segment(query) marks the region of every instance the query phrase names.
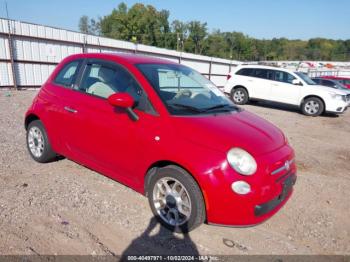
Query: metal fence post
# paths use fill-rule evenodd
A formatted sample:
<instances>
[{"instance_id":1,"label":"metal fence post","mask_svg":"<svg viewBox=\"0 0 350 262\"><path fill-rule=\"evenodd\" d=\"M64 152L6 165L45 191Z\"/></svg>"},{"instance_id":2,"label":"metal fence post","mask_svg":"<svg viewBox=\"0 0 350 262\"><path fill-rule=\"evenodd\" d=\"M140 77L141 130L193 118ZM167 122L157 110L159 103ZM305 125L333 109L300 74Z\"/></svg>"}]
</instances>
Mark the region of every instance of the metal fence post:
<instances>
[{"instance_id":1,"label":"metal fence post","mask_svg":"<svg viewBox=\"0 0 350 262\"><path fill-rule=\"evenodd\" d=\"M87 39L85 35L84 36L82 47L82 53L86 53L87 52L86 48L87 50L86 44L87 46Z\"/></svg>"},{"instance_id":2,"label":"metal fence post","mask_svg":"<svg viewBox=\"0 0 350 262\"><path fill-rule=\"evenodd\" d=\"M8 20L8 43L10 59L12 73L12 77L13 81L14 89L18 89L16 73L15 68L14 54L12 37L11 32L10 20Z\"/></svg>"},{"instance_id":3,"label":"metal fence post","mask_svg":"<svg viewBox=\"0 0 350 262\"><path fill-rule=\"evenodd\" d=\"M212 64L212 58L210 59L209 68L209 80L211 80Z\"/></svg>"}]
</instances>

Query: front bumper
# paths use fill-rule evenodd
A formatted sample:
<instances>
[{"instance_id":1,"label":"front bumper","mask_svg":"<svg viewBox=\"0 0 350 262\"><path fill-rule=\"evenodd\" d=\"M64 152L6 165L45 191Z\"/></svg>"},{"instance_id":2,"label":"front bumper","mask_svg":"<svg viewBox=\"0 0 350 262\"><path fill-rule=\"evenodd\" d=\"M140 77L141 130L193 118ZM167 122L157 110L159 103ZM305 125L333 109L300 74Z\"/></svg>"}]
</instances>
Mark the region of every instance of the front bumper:
<instances>
[{"instance_id":1,"label":"front bumper","mask_svg":"<svg viewBox=\"0 0 350 262\"><path fill-rule=\"evenodd\" d=\"M292 194L293 190L293 186L296 180L296 167L295 162L291 162L288 170L281 169L285 162L294 158L294 152L287 144L281 148L268 154L255 158L259 166L257 173L251 176L243 176L238 174L228 165L221 165L225 167L210 176L211 180L210 187L204 190L204 196L206 201L207 213L207 220L209 224L213 224L226 226L245 227L255 225L263 222L275 214L288 200ZM230 185L237 180L243 180L251 185L251 192L245 195L240 195L233 192ZM271 173L275 170L282 170L273 175Z\"/></svg>"},{"instance_id":2,"label":"front bumper","mask_svg":"<svg viewBox=\"0 0 350 262\"><path fill-rule=\"evenodd\" d=\"M350 105L350 104L347 100L347 102L343 101L333 100L331 102L327 103L326 104L326 112L332 113L336 113L340 114L345 112Z\"/></svg>"},{"instance_id":3,"label":"front bumper","mask_svg":"<svg viewBox=\"0 0 350 262\"><path fill-rule=\"evenodd\" d=\"M254 215L257 217L264 215L274 210L283 203L286 199L286 198L290 196L291 192L296 181L296 175L287 173L286 177L283 183L283 189L280 195L269 201L255 206Z\"/></svg>"}]
</instances>

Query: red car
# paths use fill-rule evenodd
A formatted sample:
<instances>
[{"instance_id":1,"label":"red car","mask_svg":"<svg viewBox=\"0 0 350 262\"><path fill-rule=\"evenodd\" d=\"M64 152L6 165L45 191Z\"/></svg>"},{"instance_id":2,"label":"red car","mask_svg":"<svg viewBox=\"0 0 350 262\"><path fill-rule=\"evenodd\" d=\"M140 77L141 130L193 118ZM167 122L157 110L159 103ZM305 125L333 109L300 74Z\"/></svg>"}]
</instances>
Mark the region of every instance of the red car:
<instances>
[{"instance_id":1,"label":"red car","mask_svg":"<svg viewBox=\"0 0 350 262\"><path fill-rule=\"evenodd\" d=\"M147 196L153 213L164 226L178 232L188 232L204 222L232 226L249 226L263 222L277 212L291 196L296 178L296 168L293 150L280 130L265 120L237 107L205 77L188 67L165 60L134 55L94 54L81 54L68 57L59 64L35 98L25 117L25 127L27 131L27 147L33 159L42 163L53 161L59 154L122 183Z\"/></svg>"},{"instance_id":2,"label":"red car","mask_svg":"<svg viewBox=\"0 0 350 262\"><path fill-rule=\"evenodd\" d=\"M339 82L345 86L350 89L350 79L349 77L333 76L322 76L322 78L328 79L335 80Z\"/></svg>"}]
</instances>

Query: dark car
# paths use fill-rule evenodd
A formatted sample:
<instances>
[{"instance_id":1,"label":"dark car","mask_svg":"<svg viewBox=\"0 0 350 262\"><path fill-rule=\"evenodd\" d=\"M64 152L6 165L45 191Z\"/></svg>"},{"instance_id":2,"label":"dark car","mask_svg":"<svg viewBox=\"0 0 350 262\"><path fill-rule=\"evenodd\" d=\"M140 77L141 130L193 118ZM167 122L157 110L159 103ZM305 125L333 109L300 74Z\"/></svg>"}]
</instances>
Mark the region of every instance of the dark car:
<instances>
[{"instance_id":1,"label":"dark car","mask_svg":"<svg viewBox=\"0 0 350 262\"><path fill-rule=\"evenodd\" d=\"M350 94L350 89L349 89L344 85L336 80L320 78L319 77L317 78L312 78L313 81L319 85L325 86L341 90L345 91Z\"/></svg>"},{"instance_id":2,"label":"dark car","mask_svg":"<svg viewBox=\"0 0 350 262\"><path fill-rule=\"evenodd\" d=\"M349 77L335 76L322 76L323 80L324 79L334 80L337 81L342 84L349 89L350 89L350 79Z\"/></svg>"}]
</instances>

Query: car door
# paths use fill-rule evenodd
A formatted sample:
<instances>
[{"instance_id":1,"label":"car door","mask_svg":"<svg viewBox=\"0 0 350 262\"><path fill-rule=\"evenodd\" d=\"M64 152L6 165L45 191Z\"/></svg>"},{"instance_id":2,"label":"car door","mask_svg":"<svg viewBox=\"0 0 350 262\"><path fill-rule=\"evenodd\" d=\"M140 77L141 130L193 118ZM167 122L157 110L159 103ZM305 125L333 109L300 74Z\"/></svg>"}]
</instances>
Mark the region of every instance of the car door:
<instances>
[{"instance_id":1,"label":"car door","mask_svg":"<svg viewBox=\"0 0 350 262\"><path fill-rule=\"evenodd\" d=\"M291 74L287 72L276 70L274 70L274 78L272 82L271 80L270 87L270 100L278 102L296 105L298 105L302 86L293 84L293 80L297 78Z\"/></svg>"},{"instance_id":2,"label":"car door","mask_svg":"<svg viewBox=\"0 0 350 262\"><path fill-rule=\"evenodd\" d=\"M272 76L272 70L268 69L259 68L255 68L253 76L254 76L252 84L254 87L254 94L250 95L251 97L260 99L269 100L270 100L270 95L269 97L271 85L270 84Z\"/></svg>"},{"instance_id":3,"label":"car door","mask_svg":"<svg viewBox=\"0 0 350 262\"><path fill-rule=\"evenodd\" d=\"M143 97L144 93L139 84L127 70L116 64L98 60L89 60L86 64L80 81L75 92L71 97L71 104L67 106L72 109L70 118L67 122L65 139L71 155L73 159L96 170L128 184L133 183L135 178L131 175L138 163L140 154L142 141L142 133L147 131L141 127L148 126L144 121L155 116L137 107L135 109L136 113L142 117L143 121L133 121L123 109L116 108L109 104L107 99L109 95L118 92L128 92L138 103Z\"/></svg>"},{"instance_id":4,"label":"car door","mask_svg":"<svg viewBox=\"0 0 350 262\"><path fill-rule=\"evenodd\" d=\"M77 79L82 67L83 61L82 59L78 59L67 62L58 72L51 82L46 84L45 89L40 93L41 97L45 103L45 109L47 112L47 121L44 120L50 135L55 134L50 138L55 150L61 154L66 155L67 149L64 138L67 124L71 117L72 112L68 105L71 104L72 95L74 95L73 87L76 83Z\"/></svg>"}]
</instances>

